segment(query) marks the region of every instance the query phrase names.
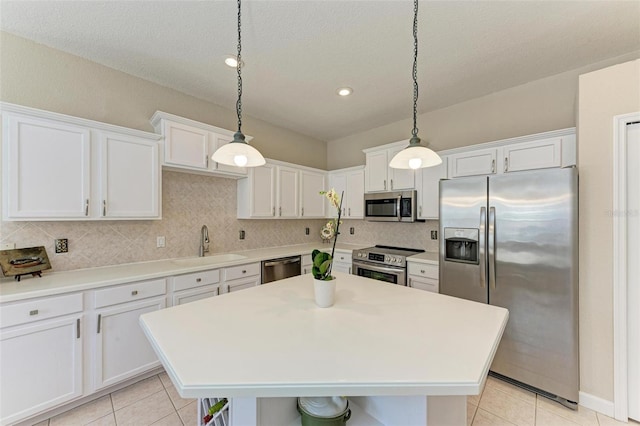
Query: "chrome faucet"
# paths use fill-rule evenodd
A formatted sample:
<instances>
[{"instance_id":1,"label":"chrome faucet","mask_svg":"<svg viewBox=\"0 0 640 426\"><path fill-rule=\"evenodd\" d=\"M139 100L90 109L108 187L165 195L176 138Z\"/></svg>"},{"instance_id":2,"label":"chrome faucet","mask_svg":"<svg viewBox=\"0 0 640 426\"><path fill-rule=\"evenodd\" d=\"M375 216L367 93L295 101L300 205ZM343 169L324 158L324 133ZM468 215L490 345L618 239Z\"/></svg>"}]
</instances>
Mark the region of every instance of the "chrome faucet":
<instances>
[{"instance_id":1,"label":"chrome faucet","mask_svg":"<svg viewBox=\"0 0 640 426\"><path fill-rule=\"evenodd\" d=\"M208 229L206 225L203 225L201 229L201 235L199 253L199 257L204 257L205 253L209 252L209 244L210 242L208 233Z\"/></svg>"}]
</instances>

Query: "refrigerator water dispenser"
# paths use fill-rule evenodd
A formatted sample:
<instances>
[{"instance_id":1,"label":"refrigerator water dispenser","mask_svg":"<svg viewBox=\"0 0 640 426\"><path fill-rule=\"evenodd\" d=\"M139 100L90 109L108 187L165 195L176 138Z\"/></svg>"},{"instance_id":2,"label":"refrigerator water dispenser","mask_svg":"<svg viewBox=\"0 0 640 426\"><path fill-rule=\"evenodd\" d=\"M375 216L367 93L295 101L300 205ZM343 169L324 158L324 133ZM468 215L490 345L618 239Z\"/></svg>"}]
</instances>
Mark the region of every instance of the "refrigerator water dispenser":
<instances>
[{"instance_id":1,"label":"refrigerator water dispenser","mask_svg":"<svg viewBox=\"0 0 640 426\"><path fill-rule=\"evenodd\" d=\"M444 228L445 260L448 261L475 264L479 264L479 229L475 228Z\"/></svg>"}]
</instances>

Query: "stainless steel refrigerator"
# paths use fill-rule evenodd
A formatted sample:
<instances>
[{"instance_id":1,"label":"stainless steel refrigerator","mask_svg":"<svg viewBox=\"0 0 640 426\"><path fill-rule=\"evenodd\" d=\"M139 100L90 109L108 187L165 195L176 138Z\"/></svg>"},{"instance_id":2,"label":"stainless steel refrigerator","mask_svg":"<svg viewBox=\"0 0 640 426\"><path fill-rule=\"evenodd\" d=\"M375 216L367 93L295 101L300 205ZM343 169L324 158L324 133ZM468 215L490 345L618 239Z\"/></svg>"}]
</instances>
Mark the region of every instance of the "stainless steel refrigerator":
<instances>
[{"instance_id":1,"label":"stainless steel refrigerator","mask_svg":"<svg viewBox=\"0 0 640 426\"><path fill-rule=\"evenodd\" d=\"M440 181L440 293L503 307L509 309L509 320L491 368L494 374L528 387L571 408L577 409L579 383L578 354L578 177L576 168L563 168L511 173L500 175L452 179Z\"/></svg>"}]
</instances>

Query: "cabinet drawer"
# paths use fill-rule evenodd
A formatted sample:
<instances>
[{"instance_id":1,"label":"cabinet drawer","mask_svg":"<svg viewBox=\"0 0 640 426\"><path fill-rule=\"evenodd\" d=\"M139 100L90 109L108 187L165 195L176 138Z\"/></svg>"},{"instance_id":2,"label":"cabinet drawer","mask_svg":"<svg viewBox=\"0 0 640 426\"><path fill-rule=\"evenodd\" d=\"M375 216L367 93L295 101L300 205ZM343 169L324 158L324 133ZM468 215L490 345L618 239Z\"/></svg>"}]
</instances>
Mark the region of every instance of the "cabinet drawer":
<instances>
[{"instance_id":1,"label":"cabinet drawer","mask_svg":"<svg viewBox=\"0 0 640 426\"><path fill-rule=\"evenodd\" d=\"M350 264L352 263L352 254L350 253L337 252L334 254L335 258L335 262L345 263Z\"/></svg>"},{"instance_id":2,"label":"cabinet drawer","mask_svg":"<svg viewBox=\"0 0 640 426\"><path fill-rule=\"evenodd\" d=\"M439 284L438 280L428 278L424 278L415 276L409 276L408 281L408 287L414 288L435 293L439 293Z\"/></svg>"},{"instance_id":3,"label":"cabinet drawer","mask_svg":"<svg viewBox=\"0 0 640 426\"><path fill-rule=\"evenodd\" d=\"M173 283L172 290L177 291L199 287L206 285L217 283L220 281L220 270L212 270L208 271L205 271L181 275L172 278Z\"/></svg>"},{"instance_id":4,"label":"cabinet drawer","mask_svg":"<svg viewBox=\"0 0 640 426\"><path fill-rule=\"evenodd\" d=\"M431 265L420 263L412 262L408 262L408 275L415 275L420 277L429 278L437 280L439 279L439 267L436 265Z\"/></svg>"},{"instance_id":5,"label":"cabinet drawer","mask_svg":"<svg viewBox=\"0 0 640 426\"><path fill-rule=\"evenodd\" d=\"M0 328L8 327L54 317L80 312L83 310L83 302L82 293L62 296L45 298L16 303L9 305L3 305L0 311Z\"/></svg>"},{"instance_id":6,"label":"cabinet drawer","mask_svg":"<svg viewBox=\"0 0 640 426\"><path fill-rule=\"evenodd\" d=\"M97 308L151 297L166 294L166 280L164 279L150 281L144 281L96 291L95 294L95 307Z\"/></svg>"},{"instance_id":7,"label":"cabinet drawer","mask_svg":"<svg viewBox=\"0 0 640 426\"><path fill-rule=\"evenodd\" d=\"M260 263L252 263L254 264L241 265L234 267L225 268L225 280L231 280L246 277L257 275L260 275Z\"/></svg>"}]
</instances>

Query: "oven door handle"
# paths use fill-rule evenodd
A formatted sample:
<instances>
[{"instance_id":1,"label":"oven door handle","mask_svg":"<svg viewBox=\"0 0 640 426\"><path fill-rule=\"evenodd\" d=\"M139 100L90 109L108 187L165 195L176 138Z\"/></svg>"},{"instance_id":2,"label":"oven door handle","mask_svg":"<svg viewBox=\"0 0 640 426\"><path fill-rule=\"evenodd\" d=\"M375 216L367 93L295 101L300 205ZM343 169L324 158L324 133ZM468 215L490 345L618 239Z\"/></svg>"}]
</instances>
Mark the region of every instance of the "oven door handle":
<instances>
[{"instance_id":1,"label":"oven door handle","mask_svg":"<svg viewBox=\"0 0 640 426\"><path fill-rule=\"evenodd\" d=\"M387 272L395 273L404 271L404 268L398 267L397 268L393 267L387 267L361 262L353 262L353 266L356 268L360 267L363 268L374 270L374 271Z\"/></svg>"}]
</instances>

